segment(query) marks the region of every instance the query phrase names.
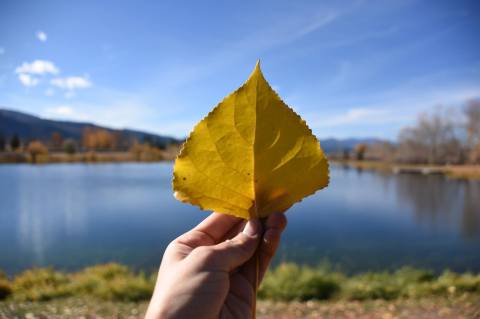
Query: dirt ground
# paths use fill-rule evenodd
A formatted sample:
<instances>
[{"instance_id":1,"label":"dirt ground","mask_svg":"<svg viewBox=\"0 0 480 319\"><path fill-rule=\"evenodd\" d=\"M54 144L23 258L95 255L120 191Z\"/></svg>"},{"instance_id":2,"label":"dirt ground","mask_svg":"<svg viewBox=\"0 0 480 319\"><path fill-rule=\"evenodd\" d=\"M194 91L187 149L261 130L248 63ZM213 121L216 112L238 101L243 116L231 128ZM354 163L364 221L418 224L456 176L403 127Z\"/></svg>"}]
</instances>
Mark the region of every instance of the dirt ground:
<instances>
[{"instance_id":1,"label":"dirt ground","mask_svg":"<svg viewBox=\"0 0 480 319\"><path fill-rule=\"evenodd\" d=\"M357 319L384 319L417 318L428 319L432 318L453 319L480 319L480 297L476 295L462 295L464 296L427 298L416 300L412 299L391 301L367 301L357 302L351 301L303 302L291 302L287 303L281 302L259 301L257 307L258 319L316 318ZM57 318L74 318L79 319L96 318L129 318L133 319L142 318L147 305L146 303L134 303L100 302L96 300L88 300L72 298L61 300L56 300L48 302L37 302L33 303L8 301L0 302L0 318L50 319Z\"/></svg>"}]
</instances>

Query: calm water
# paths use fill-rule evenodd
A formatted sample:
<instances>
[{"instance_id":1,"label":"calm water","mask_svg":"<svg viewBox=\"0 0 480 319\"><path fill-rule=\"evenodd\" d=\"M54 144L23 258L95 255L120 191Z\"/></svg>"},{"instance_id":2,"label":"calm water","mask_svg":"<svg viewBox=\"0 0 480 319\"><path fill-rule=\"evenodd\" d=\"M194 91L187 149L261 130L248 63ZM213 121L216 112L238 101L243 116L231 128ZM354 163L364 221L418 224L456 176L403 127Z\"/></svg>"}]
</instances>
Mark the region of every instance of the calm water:
<instances>
[{"instance_id":1,"label":"calm water","mask_svg":"<svg viewBox=\"0 0 480 319\"><path fill-rule=\"evenodd\" d=\"M180 203L173 198L170 186L171 164L108 164L94 165L60 164L42 166L20 165L0 165L0 267L11 274L28 267L50 265L65 269L76 269L86 265L110 261L116 261L145 269L157 267L164 249L168 242L200 221L207 214L189 205ZM384 175L372 172L332 167L330 187L296 205L288 213L289 225L275 261L286 260L314 264L327 260L347 271L361 271L372 269L393 268L405 265L420 266L438 270L448 268L460 271L469 270L480 271L480 183L448 180L440 176Z\"/></svg>"}]
</instances>

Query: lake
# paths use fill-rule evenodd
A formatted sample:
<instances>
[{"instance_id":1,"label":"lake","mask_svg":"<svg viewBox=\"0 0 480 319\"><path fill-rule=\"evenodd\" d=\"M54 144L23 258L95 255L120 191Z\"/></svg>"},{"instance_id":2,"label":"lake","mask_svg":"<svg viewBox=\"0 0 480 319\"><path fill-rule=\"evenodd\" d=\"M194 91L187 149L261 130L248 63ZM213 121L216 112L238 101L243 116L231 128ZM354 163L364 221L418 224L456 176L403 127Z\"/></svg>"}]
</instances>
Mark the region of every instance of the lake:
<instances>
[{"instance_id":1,"label":"lake","mask_svg":"<svg viewBox=\"0 0 480 319\"><path fill-rule=\"evenodd\" d=\"M190 205L178 202L173 197L170 183L172 171L171 163L102 164L0 165L0 268L10 274L35 266L53 266L61 269L72 270L93 264L114 261L127 264L139 269L151 270L158 267L164 248L174 238L194 226L208 214ZM327 262L347 272L388 269L409 265L437 270L448 268L457 271L480 271L480 181L450 180L441 176L403 175L384 175L379 173L333 166L331 170L331 186L293 206L288 213L289 224L274 262L289 261L312 264Z\"/></svg>"}]
</instances>

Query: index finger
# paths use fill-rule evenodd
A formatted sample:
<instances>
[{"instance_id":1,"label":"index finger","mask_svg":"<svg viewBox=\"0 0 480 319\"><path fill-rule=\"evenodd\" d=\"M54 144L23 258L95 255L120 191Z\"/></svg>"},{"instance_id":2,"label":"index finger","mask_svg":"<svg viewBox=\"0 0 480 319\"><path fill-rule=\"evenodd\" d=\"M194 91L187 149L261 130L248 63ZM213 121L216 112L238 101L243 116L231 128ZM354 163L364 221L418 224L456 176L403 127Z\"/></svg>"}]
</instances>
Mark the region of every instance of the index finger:
<instances>
[{"instance_id":1,"label":"index finger","mask_svg":"<svg viewBox=\"0 0 480 319\"><path fill-rule=\"evenodd\" d=\"M195 231L199 231L207 235L211 238L213 243L217 243L221 241L232 228L242 221L242 219L237 217L220 213L214 212L210 215L193 229Z\"/></svg>"}]
</instances>

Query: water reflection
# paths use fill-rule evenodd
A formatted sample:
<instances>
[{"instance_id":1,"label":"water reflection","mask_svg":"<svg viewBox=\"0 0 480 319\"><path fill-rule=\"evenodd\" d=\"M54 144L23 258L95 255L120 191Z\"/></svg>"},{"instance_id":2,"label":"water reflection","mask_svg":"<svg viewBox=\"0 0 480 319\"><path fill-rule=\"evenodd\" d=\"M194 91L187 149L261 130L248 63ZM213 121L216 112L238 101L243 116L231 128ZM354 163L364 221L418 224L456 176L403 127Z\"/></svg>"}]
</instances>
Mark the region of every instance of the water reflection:
<instances>
[{"instance_id":1,"label":"water reflection","mask_svg":"<svg viewBox=\"0 0 480 319\"><path fill-rule=\"evenodd\" d=\"M464 201L463 205L462 224L462 233L466 236L470 238L480 236L480 209L479 205L480 201L480 183L471 181L465 182Z\"/></svg>"},{"instance_id":2,"label":"water reflection","mask_svg":"<svg viewBox=\"0 0 480 319\"><path fill-rule=\"evenodd\" d=\"M46 166L41 167L23 166L18 170L18 175L15 183L16 187L18 210L18 239L20 251L31 252L30 258L34 264L45 264L46 253L58 239L59 235L74 237L86 233L87 212L85 208L86 199L85 192L87 188L82 185L83 179L70 174L63 175L62 171L68 167L56 168L49 174L52 167ZM55 174L61 174L64 176L59 178Z\"/></svg>"},{"instance_id":3,"label":"water reflection","mask_svg":"<svg viewBox=\"0 0 480 319\"><path fill-rule=\"evenodd\" d=\"M145 269L157 267L161 255L168 242L200 221L207 213L174 200L170 188L171 166L167 164L49 165L45 166L11 165L0 166L0 267L12 274L27 267L51 265L67 269L73 269L100 262L116 261ZM447 267L457 270L480 270L480 258L476 253L480 248L480 183L445 179L441 176L391 175L333 166L331 170L331 186L294 206L289 213L289 225L277 260L288 260L315 264L326 258L352 272L406 265L442 269Z\"/></svg>"},{"instance_id":4,"label":"water reflection","mask_svg":"<svg viewBox=\"0 0 480 319\"><path fill-rule=\"evenodd\" d=\"M392 177L395 181L400 202L404 202L412 208L418 222L427 225L433 229L444 228L450 228L458 231L464 236L468 238L480 235L480 229L479 225L480 215L479 203L480 203L480 187L478 182L454 180L449 180L442 176L426 176L411 174L402 174L395 177Z\"/></svg>"}]
</instances>

